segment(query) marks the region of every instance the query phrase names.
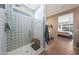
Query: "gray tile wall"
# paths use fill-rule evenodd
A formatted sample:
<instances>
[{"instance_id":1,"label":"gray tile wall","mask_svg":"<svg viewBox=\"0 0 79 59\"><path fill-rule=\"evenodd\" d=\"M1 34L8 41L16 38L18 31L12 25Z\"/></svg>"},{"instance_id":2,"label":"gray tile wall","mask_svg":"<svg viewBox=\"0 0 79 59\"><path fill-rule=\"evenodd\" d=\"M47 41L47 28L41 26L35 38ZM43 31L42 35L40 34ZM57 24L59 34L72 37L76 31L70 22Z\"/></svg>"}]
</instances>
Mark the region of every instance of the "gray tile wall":
<instances>
[{"instance_id":1,"label":"gray tile wall","mask_svg":"<svg viewBox=\"0 0 79 59\"><path fill-rule=\"evenodd\" d=\"M5 10L1 8L0 9L0 54L6 54L7 50L7 46L5 45L7 45L7 41L5 29L5 25L6 19Z\"/></svg>"},{"instance_id":2,"label":"gray tile wall","mask_svg":"<svg viewBox=\"0 0 79 59\"><path fill-rule=\"evenodd\" d=\"M32 36L31 38L32 34L31 36L32 32L31 29L32 29L31 25L32 25L31 21L32 23L32 17L27 15L24 15L14 11L12 11L12 15L10 11L9 13L8 16L8 22L10 26L11 30L10 28L10 31L8 31L8 39L7 43L8 43L7 47L8 51L11 51L22 46L26 45L31 42ZM10 19L10 17L11 17L11 18Z\"/></svg>"}]
</instances>

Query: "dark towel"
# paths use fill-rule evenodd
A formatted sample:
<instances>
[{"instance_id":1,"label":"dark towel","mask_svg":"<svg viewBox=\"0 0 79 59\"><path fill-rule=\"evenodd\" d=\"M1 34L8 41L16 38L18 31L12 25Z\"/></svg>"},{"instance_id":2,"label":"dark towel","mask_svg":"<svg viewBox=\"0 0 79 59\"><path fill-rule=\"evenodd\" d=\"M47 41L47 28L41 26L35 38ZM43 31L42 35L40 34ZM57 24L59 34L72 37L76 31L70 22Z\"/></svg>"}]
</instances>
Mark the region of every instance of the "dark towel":
<instances>
[{"instance_id":1,"label":"dark towel","mask_svg":"<svg viewBox=\"0 0 79 59\"><path fill-rule=\"evenodd\" d=\"M5 32L8 30L10 30L10 27L8 23L5 23Z\"/></svg>"},{"instance_id":2,"label":"dark towel","mask_svg":"<svg viewBox=\"0 0 79 59\"><path fill-rule=\"evenodd\" d=\"M45 36L45 40L48 45L49 38L49 34L48 27L46 24L45 29L45 33L44 34Z\"/></svg>"}]
</instances>

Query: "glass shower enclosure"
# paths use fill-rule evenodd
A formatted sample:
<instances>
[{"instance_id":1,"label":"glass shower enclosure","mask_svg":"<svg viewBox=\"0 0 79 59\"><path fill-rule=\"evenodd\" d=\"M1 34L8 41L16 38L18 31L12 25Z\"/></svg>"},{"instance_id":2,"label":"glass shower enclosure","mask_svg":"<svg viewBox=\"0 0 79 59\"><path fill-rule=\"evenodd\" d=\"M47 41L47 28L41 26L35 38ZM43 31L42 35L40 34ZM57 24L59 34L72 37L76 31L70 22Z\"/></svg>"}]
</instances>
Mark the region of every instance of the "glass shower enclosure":
<instances>
[{"instance_id":1,"label":"glass shower enclosure","mask_svg":"<svg viewBox=\"0 0 79 59\"><path fill-rule=\"evenodd\" d=\"M5 43L1 43L0 46L3 46L1 47L0 48L0 54L15 55L28 55L37 54L39 51L44 49L44 5L40 5L35 9L37 10L33 10L22 4L6 4L5 7L5 9L1 8L0 7L0 11L2 9L6 12L3 13L5 14L3 18L1 19L5 18L4 21L6 21L2 23L4 24L3 28L4 26L3 30L3 34L1 34L0 35L3 35L4 38L2 40L4 41L1 41L0 42L4 42ZM0 40L1 40L2 37L0 36ZM2 17L1 15L0 17Z\"/></svg>"}]
</instances>

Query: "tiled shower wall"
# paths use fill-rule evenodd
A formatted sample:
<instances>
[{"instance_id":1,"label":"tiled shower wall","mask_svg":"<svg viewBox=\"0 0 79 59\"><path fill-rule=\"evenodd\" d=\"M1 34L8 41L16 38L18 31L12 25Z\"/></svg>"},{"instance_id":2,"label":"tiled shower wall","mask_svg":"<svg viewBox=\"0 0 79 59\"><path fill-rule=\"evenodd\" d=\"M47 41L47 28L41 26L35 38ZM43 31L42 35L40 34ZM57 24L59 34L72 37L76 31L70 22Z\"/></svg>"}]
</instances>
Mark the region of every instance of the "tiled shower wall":
<instances>
[{"instance_id":1,"label":"tiled shower wall","mask_svg":"<svg viewBox=\"0 0 79 59\"><path fill-rule=\"evenodd\" d=\"M7 40L5 29L6 18L5 11L3 8L0 8L0 54L6 54L7 50L6 51L7 46L6 48L7 44L7 42L6 38Z\"/></svg>"},{"instance_id":2,"label":"tiled shower wall","mask_svg":"<svg viewBox=\"0 0 79 59\"><path fill-rule=\"evenodd\" d=\"M8 37L7 45L8 43L7 48L8 49L6 50L11 51L15 49L28 44L31 43L32 35L32 21L33 19L31 15L27 14L21 13L21 11L17 12L17 10L14 10L17 8L13 8L13 7L9 5L9 8L12 8L8 10L9 12L8 13L8 18L7 22L9 23L10 29L7 33L8 34L7 38ZM22 9L22 8L23 7L19 8ZM26 11L28 12L27 9ZM11 11L9 11L9 10L10 10Z\"/></svg>"}]
</instances>

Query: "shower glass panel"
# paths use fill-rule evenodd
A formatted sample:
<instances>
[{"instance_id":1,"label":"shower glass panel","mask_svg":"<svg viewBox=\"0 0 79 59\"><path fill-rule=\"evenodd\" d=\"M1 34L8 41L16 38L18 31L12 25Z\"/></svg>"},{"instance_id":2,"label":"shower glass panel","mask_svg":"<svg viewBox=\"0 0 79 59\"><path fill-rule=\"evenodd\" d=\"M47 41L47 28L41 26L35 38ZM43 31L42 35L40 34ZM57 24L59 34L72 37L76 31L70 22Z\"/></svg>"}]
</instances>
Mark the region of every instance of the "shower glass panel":
<instances>
[{"instance_id":1,"label":"shower glass panel","mask_svg":"<svg viewBox=\"0 0 79 59\"><path fill-rule=\"evenodd\" d=\"M40 45L40 49L39 47L37 47L36 51L37 50L43 49L44 45L44 6L46 5L40 5L37 9L34 14L35 14L34 17L35 17L34 22L34 38L38 40L37 43L39 44L35 45L38 46ZM39 42L40 42L41 43L39 43Z\"/></svg>"},{"instance_id":2,"label":"shower glass panel","mask_svg":"<svg viewBox=\"0 0 79 59\"><path fill-rule=\"evenodd\" d=\"M33 10L29 8L25 5L21 4L6 4L4 5L0 5L0 28L1 26L0 33L0 54L16 55L26 55L39 54L37 53L44 49L44 9L45 5L39 5Z\"/></svg>"},{"instance_id":3,"label":"shower glass panel","mask_svg":"<svg viewBox=\"0 0 79 59\"><path fill-rule=\"evenodd\" d=\"M7 44L6 41L7 43L6 36L5 28L6 18L5 9L3 8L5 8L4 4L0 4L0 56L2 54L6 54L7 50L6 47L7 49L6 44Z\"/></svg>"},{"instance_id":4,"label":"shower glass panel","mask_svg":"<svg viewBox=\"0 0 79 59\"><path fill-rule=\"evenodd\" d=\"M10 28L10 30L6 33L8 34L7 37L8 38L7 41L7 48L8 54L31 54L32 49L31 46L31 42L33 35L32 37L33 30L32 32L32 27L33 15L33 11L23 5L7 5L6 9L7 7L8 11L7 9L8 12L7 15L8 13L7 18L8 18L7 23L9 24Z\"/></svg>"}]
</instances>

